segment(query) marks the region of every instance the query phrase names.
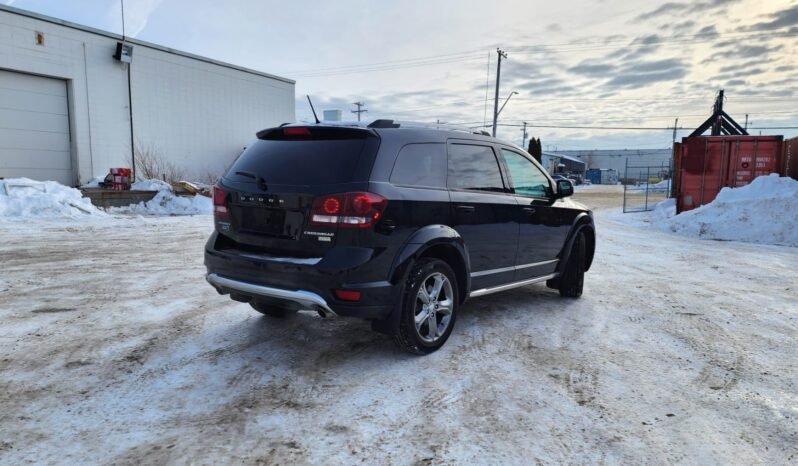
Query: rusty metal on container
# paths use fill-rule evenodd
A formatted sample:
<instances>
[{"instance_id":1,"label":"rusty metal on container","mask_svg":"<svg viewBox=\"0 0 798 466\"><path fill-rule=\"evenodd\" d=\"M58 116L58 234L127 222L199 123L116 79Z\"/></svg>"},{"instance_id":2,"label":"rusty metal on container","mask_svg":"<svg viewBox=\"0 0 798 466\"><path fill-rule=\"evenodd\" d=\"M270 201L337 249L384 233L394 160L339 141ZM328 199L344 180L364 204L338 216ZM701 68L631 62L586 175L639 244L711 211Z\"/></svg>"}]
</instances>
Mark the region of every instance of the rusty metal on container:
<instances>
[{"instance_id":1,"label":"rusty metal on container","mask_svg":"<svg viewBox=\"0 0 798 466\"><path fill-rule=\"evenodd\" d=\"M783 136L701 136L684 138L675 156L678 175L677 212L687 211L713 201L723 187L738 187L748 185L755 177L782 172L782 154Z\"/></svg>"}]
</instances>

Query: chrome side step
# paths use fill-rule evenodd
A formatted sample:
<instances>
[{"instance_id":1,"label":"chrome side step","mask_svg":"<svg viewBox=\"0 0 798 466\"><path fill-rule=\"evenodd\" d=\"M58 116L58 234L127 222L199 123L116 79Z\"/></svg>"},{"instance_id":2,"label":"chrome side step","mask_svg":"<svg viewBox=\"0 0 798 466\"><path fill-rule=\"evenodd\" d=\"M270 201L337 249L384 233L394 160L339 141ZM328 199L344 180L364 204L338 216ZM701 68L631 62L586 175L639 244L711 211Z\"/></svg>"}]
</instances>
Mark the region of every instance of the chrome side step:
<instances>
[{"instance_id":1,"label":"chrome side step","mask_svg":"<svg viewBox=\"0 0 798 466\"><path fill-rule=\"evenodd\" d=\"M468 294L470 298L478 297L515 288L537 283L546 281L558 277L557 273L551 274L531 279L511 283L490 288L485 288L473 291Z\"/></svg>"},{"instance_id":2,"label":"chrome side step","mask_svg":"<svg viewBox=\"0 0 798 466\"><path fill-rule=\"evenodd\" d=\"M220 287L228 290L239 291L248 295L279 299L295 303L323 313L326 316L332 316L336 315L323 298L318 294L303 290L295 290L295 291L269 287L231 279L212 273L206 276L206 280L211 284L218 288Z\"/></svg>"}]
</instances>

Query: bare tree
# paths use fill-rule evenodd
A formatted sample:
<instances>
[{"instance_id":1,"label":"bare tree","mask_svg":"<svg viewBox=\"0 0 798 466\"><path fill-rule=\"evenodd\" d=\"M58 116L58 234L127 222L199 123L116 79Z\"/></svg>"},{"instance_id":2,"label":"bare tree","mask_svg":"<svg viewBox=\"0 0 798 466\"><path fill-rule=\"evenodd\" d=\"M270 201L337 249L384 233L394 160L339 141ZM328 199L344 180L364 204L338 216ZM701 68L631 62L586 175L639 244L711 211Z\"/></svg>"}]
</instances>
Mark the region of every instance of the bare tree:
<instances>
[{"instance_id":1,"label":"bare tree","mask_svg":"<svg viewBox=\"0 0 798 466\"><path fill-rule=\"evenodd\" d=\"M149 179L159 179L171 183L179 181L185 178L186 173L184 169L167 160L157 150L153 145L144 145L140 142L137 142L134 148L135 158L135 172L138 180ZM132 167L134 160L129 160Z\"/></svg>"}]
</instances>

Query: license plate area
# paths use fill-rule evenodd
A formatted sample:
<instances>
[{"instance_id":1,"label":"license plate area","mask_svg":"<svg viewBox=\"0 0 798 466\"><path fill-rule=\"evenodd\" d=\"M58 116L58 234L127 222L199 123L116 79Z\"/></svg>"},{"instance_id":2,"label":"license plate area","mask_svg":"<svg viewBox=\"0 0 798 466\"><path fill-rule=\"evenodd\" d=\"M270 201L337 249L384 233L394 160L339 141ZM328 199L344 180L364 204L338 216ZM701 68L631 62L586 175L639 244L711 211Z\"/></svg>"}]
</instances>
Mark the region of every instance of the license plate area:
<instances>
[{"instance_id":1,"label":"license plate area","mask_svg":"<svg viewBox=\"0 0 798 466\"><path fill-rule=\"evenodd\" d=\"M263 234L272 236L293 237L293 235L285 231L285 225L286 213L284 210L255 207L241 207L241 229L245 232Z\"/></svg>"}]
</instances>

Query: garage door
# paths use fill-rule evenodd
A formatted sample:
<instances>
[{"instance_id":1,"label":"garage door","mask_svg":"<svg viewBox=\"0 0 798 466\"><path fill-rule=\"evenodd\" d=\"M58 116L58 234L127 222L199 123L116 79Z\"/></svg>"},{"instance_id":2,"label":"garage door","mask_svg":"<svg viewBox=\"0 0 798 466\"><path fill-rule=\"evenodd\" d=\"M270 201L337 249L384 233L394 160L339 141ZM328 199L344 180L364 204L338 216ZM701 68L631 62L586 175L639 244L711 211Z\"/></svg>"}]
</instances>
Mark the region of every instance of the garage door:
<instances>
[{"instance_id":1,"label":"garage door","mask_svg":"<svg viewBox=\"0 0 798 466\"><path fill-rule=\"evenodd\" d=\"M8 178L17 177L26 177L37 180L53 180L68 185L74 184L71 162L66 81L0 70L0 177Z\"/></svg>"}]
</instances>

